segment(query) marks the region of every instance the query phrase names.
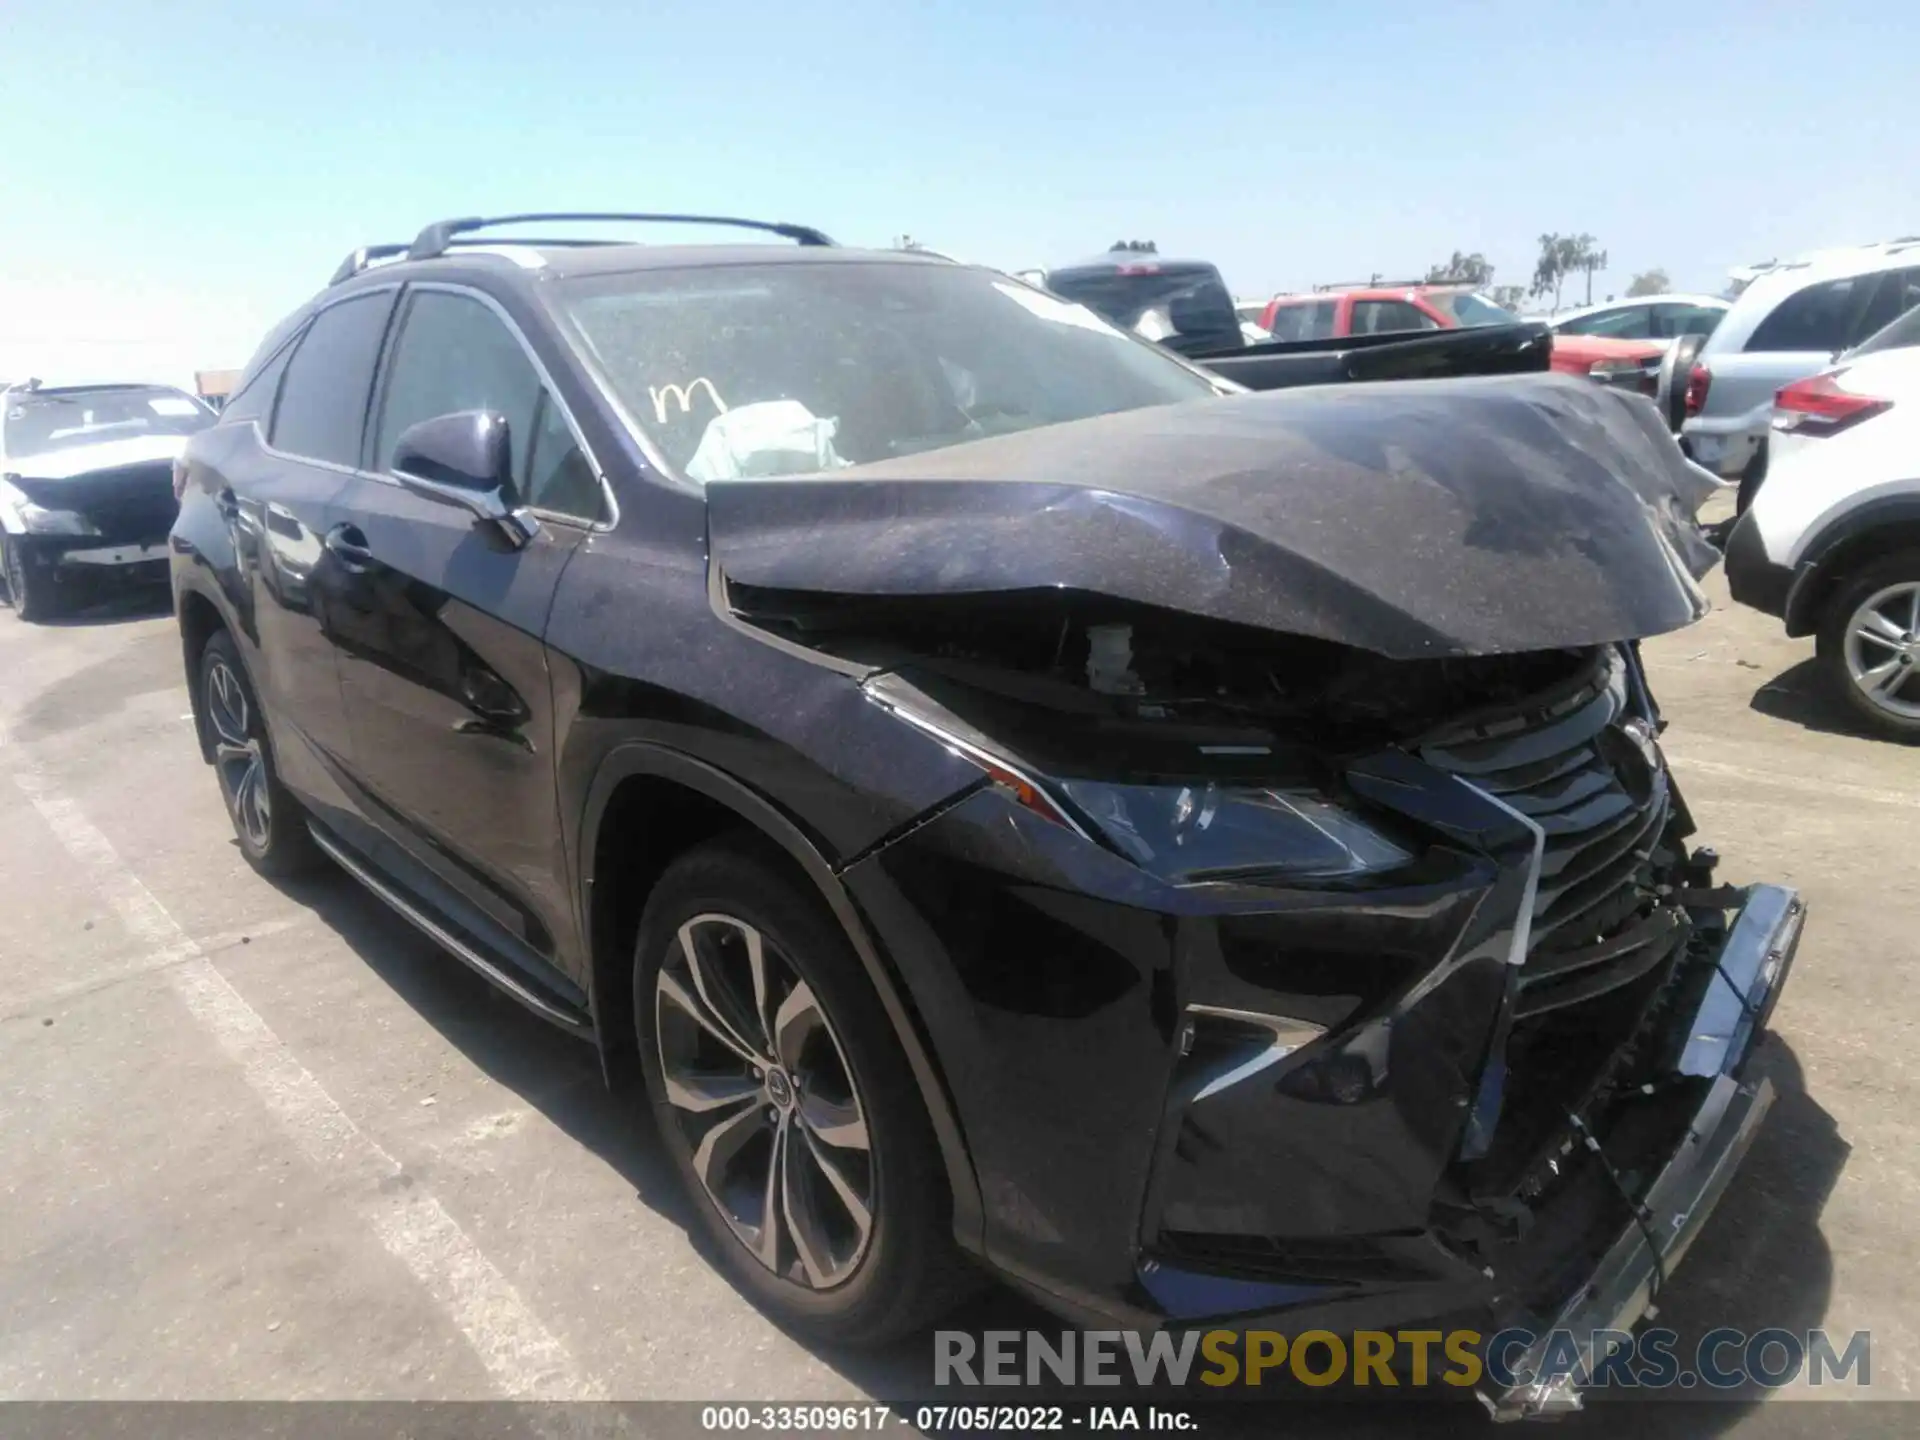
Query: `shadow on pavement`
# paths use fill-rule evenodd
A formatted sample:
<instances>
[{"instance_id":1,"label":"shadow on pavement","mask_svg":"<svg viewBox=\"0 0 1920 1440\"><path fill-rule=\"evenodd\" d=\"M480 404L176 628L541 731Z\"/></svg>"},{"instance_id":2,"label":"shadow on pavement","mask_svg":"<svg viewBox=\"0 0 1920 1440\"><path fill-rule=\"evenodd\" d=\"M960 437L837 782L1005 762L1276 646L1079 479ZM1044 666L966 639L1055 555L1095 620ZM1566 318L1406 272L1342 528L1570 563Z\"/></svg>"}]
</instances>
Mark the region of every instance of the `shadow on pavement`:
<instances>
[{"instance_id":1,"label":"shadow on pavement","mask_svg":"<svg viewBox=\"0 0 1920 1440\"><path fill-rule=\"evenodd\" d=\"M1797 663L1760 687L1750 699L1750 708L1759 713L1796 724L1816 732L1843 735L1886 743L1893 743L1864 726L1841 699L1832 694L1816 660L1810 658Z\"/></svg>"},{"instance_id":2,"label":"shadow on pavement","mask_svg":"<svg viewBox=\"0 0 1920 1440\"><path fill-rule=\"evenodd\" d=\"M77 589L66 596L64 609L48 618L33 622L45 628L53 629L103 626L169 614L173 608L171 590L167 586L142 583L136 586L111 587L100 585L91 596Z\"/></svg>"},{"instance_id":3,"label":"shadow on pavement","mask_svg":"<svg viewBox=\"0 0 1920 1440\"><path fill-rule=\"evenodd\" d=\"M289 898L311 909L401 998L494 1080L513 1091L631 1182L641 1203L674 1220L700 1241L671 1160L657 1140L641 1096L615 1096L604 1086L597 1050L537 1017L418 932L346 874L326 867L311 877L279 883Z\"/></svg>"},{"instance_id":4,"label":"shadow on pavement","mask_svg":"<svg viewBox=\"0 0 1920 1440\"><path fill-rule=\"evenodd\" d=\"M533 1016L416 932L344 874L324 873L283 887L290 898L311 908L401 997L487 1074L522 1097L632 1183L638 1201L681 1226L711 1260L711 1251L640 1097L609 1094L593 1049ZM1797 1056L1776 1034L1767 1036L1752 1064L1774 1084L1777 1100L1744 1166L1659 1304L1658 1324L1680 1332L1675 1352L1687 1370L1700 1336L1718 1327L1804 1331L1822 1324L1832 1288L1832 1263L1819 1218L1849 1152L1832 1119L1807 1093ZM1071 1392L1036 1389L933 1387L934 1335L925 1331L884 1350L853 1353L808 1344L820 1359L876 1398L897 1402L1200 1406L1204 1433L1222 1436L1392 1436L1485 1433L1487 1418L1471 1397L1454 1391L1453 1403L1395 1404L1342 1403L1295 1385L1220 1398L1195 1383L1179 1394L1120 1388ZM1693 1391L1671 1391L1633 1401L1596 1401L1561 1426L1560 1434L1612 1434L1629 1425L1643 1437L1716 1435L1735 1425L1760 1434L1832 1433L1844 1413L1867 1423L1871 1411L1894 1433L1906 1416L1889 1406L1772 1405L1755 1414L1756 1395L1733 1393L1699 1404ZM942 1330L1060 1332L1062 1323L1014 1291L990 1282L939 1325Z\"/></svg>"}]
</instances>

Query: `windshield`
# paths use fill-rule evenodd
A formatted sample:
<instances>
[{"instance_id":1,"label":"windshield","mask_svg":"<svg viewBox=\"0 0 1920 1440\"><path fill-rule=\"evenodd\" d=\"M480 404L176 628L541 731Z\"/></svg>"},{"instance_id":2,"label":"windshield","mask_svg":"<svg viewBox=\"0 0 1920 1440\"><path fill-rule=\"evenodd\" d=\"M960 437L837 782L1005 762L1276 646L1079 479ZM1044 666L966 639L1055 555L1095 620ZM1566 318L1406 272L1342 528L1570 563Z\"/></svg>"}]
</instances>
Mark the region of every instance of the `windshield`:
<instances>
[{"instance_id":1,"label":"windshield","mask_svg":"<svg viewBox=\"0 0 1920 1440\"><path fill-rule=\"evenodd\" d=\"M1520 316L1473 292L1458 291L1454 292L1431 292L1425 297L1433 306L1451 317L1457 325L1465 327L1514 324L1520 322Z\"/></svg>"},{"instance_id":2,"label":"windshield","mask_svg":"<svg viewBox=\"0 0 1920 1440\"><path fill-rule=\"evenodd\" d=\"M982 438L1109 413L1209 396L1228 390L1159 350L1123 335L1088 310L993 272L950 264L791 262L689 270L654 270L577 280L561 288L561 303L615 393L671 466L695 480L805 473L908 455Z\"/></svg>"},{"instance_id":3,"label":"windshield","mask_svg":"<svg viewBox=\"0 0 1920 1440\"><path fill-rule=\"evenodd\" d=\"M91 390L17 391L5 395L4 452L10 458L19 458L110 441L152 435L190 435L212 424L215 417L207 407L186 394L168 387L126 387Z\"/></svg>"}]
</instances>

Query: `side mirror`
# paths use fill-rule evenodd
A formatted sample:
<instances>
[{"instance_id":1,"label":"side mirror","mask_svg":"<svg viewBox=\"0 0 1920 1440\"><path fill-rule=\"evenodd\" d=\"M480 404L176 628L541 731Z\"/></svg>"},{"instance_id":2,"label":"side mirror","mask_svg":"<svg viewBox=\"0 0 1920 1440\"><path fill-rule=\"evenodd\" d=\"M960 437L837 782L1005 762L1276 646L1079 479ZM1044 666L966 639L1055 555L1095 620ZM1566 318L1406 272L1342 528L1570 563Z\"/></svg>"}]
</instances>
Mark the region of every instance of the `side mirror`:
<instances>
[{"instance_id":1,"label":"side mirror","mask_svg":"<svg viewBox=\"0 0 1920 1440\"><path fill-rule=\"evenodd\" d=\"M518 503L512 479L511 444L508 421L497 412L476 410L445 414L411 425L397 440L392 463L393 474L403 487L425 498L460 508L498 527L517 549L529 543L539 530L538 520Z\"/></svg>"}]
</instances>

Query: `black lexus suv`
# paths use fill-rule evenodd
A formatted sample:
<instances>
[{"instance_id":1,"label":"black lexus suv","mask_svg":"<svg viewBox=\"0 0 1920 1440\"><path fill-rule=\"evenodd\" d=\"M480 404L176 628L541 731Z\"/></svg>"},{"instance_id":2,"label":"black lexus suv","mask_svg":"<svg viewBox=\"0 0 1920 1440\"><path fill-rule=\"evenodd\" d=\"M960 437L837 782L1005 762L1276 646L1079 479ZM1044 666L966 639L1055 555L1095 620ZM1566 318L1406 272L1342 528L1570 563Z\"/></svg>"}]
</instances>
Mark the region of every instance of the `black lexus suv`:
<instances>
[{"instance_id":1,"label":"black lexus suv","mask_svg":"<svg viewBox=\"0 0 1920 1440\"><path fill-rule=\"evenodd\" d=\"M764 234L724 246L502 240L496 225L609 217L535 216L435 223L410 244L362 249L263 345L218 421L188 444L171 572L199 736L250 862L280 876L322 853L528 1009L598 1047L611 1083L639 1085L735 1280L777 1318L823 1338L872 1343L932 1318L983 1265L1079 1322L1126 1327L1566 1324L1582 1335L1639 1315L1726 1187L1772 1096L1746 1064L1793 956L1804 912L1790 890L1720 885L1667 768L1637 642L1702 615L1701 479L1642 400L1553 375L1329 386L1253 395L1019 280L929 255L838 248L810 228L714 220ZM1504 1414L1570 1404L1569 1379L1514 1367L1486 1396Z\"/></svg>"}]
</instances>

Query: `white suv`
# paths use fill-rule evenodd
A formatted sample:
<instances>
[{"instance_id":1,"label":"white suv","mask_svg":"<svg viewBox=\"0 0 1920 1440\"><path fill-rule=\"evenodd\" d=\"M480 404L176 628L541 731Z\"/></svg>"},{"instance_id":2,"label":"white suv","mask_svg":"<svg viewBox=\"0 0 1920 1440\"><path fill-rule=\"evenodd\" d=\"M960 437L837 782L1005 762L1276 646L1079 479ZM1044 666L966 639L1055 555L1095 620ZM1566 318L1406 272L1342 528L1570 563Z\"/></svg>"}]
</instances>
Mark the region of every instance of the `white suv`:
<instances>
[{"instance_id":1,"label":"white suv","mask_svg":"<svg viewBox=\"0 0 1920 1440\"><path fill-rule=\"evenodd\" d=\"M1825 371L1782 388L1772 418L1770 474L1726 542L1726 570L1734 599L1784 619L1789 636L1817 635L1819 661L1831 688L1866 723L1887 736L1920 743L1920 308L1915 308Z\"/></svg>"},{"instance_id":2,"label":"white suv","mask_svg":"<svg viewBox=\"0 0 1920 1440\"><path fill-rule=\"evenodd\" d=\"M1762 267L1700 349L1687 380L1682 445L1696 462L1724 478L1742 481L1741 510L1745 510L1768 467L1768 436L1776 393L1784 386L1826 369L1839 353L1868 339L1920 300L1920 236L1818 255Z\"/></svg>"}]
</instances>

